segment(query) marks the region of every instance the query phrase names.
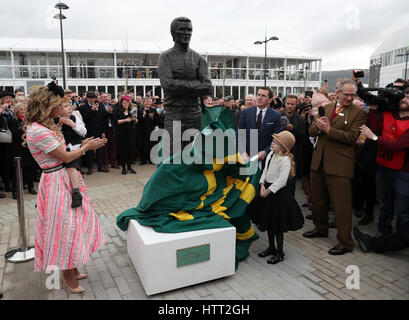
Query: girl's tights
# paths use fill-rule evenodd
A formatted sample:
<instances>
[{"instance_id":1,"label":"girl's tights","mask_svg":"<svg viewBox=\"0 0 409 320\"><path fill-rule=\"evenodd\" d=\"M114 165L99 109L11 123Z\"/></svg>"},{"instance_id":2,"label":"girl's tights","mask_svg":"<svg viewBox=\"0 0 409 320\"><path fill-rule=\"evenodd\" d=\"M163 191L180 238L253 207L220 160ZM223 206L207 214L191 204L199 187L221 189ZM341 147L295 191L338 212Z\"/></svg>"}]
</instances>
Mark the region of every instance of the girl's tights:
<instances>
[{"instance_id":1,"label":"girl's tights","mask_svg":"<svg viewBox=\"0 0 409 320\"><path fill-rule=\"evenodd\" d=\"M282 233L275 234L271 231L268 231L268 235L269 245L270 249L272 249L278 253L276 254L283 254L283 248L284 234ZM276 249L275 243L276 241L277 247Z\"/></svg>"}]
</instances>

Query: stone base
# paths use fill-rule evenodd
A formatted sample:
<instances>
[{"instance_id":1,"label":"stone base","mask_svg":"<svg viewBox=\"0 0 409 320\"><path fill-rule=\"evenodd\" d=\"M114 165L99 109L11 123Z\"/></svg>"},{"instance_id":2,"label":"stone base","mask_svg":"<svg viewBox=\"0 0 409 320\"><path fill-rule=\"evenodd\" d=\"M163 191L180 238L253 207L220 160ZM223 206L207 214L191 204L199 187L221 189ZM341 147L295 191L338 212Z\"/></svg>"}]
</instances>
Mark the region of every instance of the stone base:
<instances>
[{"instance_id":1,"label":"stone base","mask_svg":"<svg viewBox=\"0 0 409 320\"><path fill-rule=\"evenodd\" d=\"M136 220L131 220L128 227L127 236L127 243L128 253L138 274L147 295L151 295L176 289L232 275L235 273L235 257L236 231L234 227L229 228L204 230L173 234L155 232L151 227L141 226Z\"/></svg>"}]
</instances>

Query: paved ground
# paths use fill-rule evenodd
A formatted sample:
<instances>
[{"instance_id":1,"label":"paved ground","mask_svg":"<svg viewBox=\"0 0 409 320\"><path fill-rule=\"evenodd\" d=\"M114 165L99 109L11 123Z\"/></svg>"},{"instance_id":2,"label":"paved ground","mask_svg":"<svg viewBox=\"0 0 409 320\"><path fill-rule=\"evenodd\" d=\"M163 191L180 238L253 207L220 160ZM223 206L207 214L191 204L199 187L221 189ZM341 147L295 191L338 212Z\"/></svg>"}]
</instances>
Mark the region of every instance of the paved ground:
<instances>
[{"instance_id":1,"label":"paved ground","mask_svg":"<svg viewBox=\"0 0 409 320\"><path fill-rule=\"evenodd\" d=\"M0 200L0 292L4 293L4 299L78 299L83 300L106 299L192 299L196 300L209 299L285 300L290 299L342 300L383 299L409 299L409 250L388 255L364 254L357 247L353 253L337 257L328 255L327 250L336 244L335 230L331 230L329 238L309 240L302 237L302 233L312 228L312 223L308 220L302 230L285 235L285 246L286 260L275 266L268 265L265 259L258 258L257 253L267 247L266 234L260 233L260 239L253 243L250 250L250 257L242 263L234 276L213 281L149 297L145 293L140 281L127 254L125 233L116 228L115 219L118 214L131 207L135 207L141 198L143 187L156 168L152 166L134 166L139 174L122 176L119 170L111 169L111 173L95 173L91 176L85 176L87 186L101 221L108 243L99 251L93 254L88 264L82 267L82 271L88 273L88 278L81 281L81 285L86 289L86 293L79 295L70 295L66 289L58 290L49 290L44 286L50 274L33 273L33 262L18 264L5 263L4 254L19 245L19 232L16 201L10 198ZM35 196L24 194L28 244L34 244L35 204ZM348 290L345 283L348 276L346 269L350 264L360 267L360 290ZM302 193L297 185L297 198L301 204L304 199ZM363 229L373 234L376 228L373 224Z\"/></svg>"}]
</instances>

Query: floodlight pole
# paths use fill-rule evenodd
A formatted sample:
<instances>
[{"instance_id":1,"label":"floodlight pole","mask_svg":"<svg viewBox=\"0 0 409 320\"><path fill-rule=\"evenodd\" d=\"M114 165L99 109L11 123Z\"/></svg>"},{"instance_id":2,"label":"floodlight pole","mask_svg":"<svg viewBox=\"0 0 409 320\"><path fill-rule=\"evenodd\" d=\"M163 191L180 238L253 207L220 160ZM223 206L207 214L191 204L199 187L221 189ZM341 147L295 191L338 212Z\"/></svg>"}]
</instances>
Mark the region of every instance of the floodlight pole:
<instances>
[{"instance_id":1,"label":"floodlight pole","mask_svg":"<svg viewBox=\"0 0 409 320\"><path fill-rule=\"evenodd\" d=\"M63 31L62 20L67 18L62 14L62 10L65 10L70 8L65 4L60 2L55 5L55 8L59 9L59 15L56 15L53 17L60 20L60 29L61 45L62 65L63 84L63 88L66 88L66 82L65 63L64 45L63 40Z\"/></svg>"},{"instance_id":2,"label":"floodlight pole","mask_svg":"<svg viewBox=\"0 0 409 320\"><path fill-rule=\"evenodd\" d=\"M267 80L266 82L267 74L267 43L272 40L279 40L279 38L274 36L268 39L267 38L266 34L265 36L265 40L263 41L258 41L254 42L254 44L259 45L264 43L265 47L264 64L264 87L267 87Z\"/></svg>"}]
</instances>

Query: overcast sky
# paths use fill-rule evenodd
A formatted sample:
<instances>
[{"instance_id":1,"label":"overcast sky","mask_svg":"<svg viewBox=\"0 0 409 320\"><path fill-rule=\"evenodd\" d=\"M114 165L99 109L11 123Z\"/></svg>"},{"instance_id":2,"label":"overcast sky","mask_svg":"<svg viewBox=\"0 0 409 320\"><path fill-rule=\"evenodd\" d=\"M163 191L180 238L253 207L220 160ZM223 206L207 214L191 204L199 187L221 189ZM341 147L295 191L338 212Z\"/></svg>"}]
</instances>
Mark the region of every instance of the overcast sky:
<instances>
[{"instance_id":1,"label":"overcast sky","mask_svg":"<svg viewBox=\"0 0 409 320\"><path fill-rule=\"evenodd\" d=\"M323 57L323 70L334 70L356 68L368 68L370 55L386 38L398 30L409 26L409 0L380 1L372 0L342 0L334 1L312 0L306 1L278 0L114 0L64 0L70 9L64 12L68 19L64 21L64 34L65 38L90 39L108 39L146 41L152 40L160 42L170 40L169 25L176 16L188 16L193 22L193 34L192 43L227 42L243 48L252 46L254 41L263 39L266 31L268 36L277 36L282 46L288 46ZM0 37L59 38L58 20L50 18L57 12L53 7L58 0L0 0L2 7L0 14ZM270 42L270 47L277 42Z\"/></svg>"}]
</instances>

